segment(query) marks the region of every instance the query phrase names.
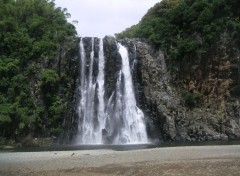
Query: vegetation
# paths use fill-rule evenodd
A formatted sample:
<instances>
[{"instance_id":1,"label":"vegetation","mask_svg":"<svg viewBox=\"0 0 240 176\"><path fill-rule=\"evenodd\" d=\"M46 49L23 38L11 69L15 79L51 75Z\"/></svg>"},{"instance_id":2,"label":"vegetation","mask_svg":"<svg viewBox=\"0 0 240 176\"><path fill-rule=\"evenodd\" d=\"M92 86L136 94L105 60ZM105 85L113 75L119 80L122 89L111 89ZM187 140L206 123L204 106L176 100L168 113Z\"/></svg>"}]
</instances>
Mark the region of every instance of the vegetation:
<instances>
[{"instance_id":1,"label":"vegetation","mask_svg":"<svg viewBox=\"0 0 240 176\"><path fill-rule=\"evenodd\" d=\"M66 21L69 15L65 9L55 7L54 1L44 0L0 0L0 76L0 137L16 140L20 137L24 137L30 133L36 136L43 136L58 135L62 128L64 117L63 112L67 109L66 99L69 97L70 79L65 76L73 71L68 64L73 61L64 59L71 51L74 47L74 43L76 40L76 31L74 26Z\"/></svg>"},{"instance_id":2,"label":"vegetation","mask_svg":"<svg viewBox=\"0 0 240 176\"><path fill-rule=\"evenodd\" d=\"M186 108L187 107L191 109L195 107L197 107L201 104L202 94L198 93L190 93L188 92L184 94L183 97Z\"/></svg>"},{"instance_id":3,"label":"vegetation","mask_svg":"<svg viewBox=\"0 0 240 176\"><path fill-rule=\"evenodd\" d=\"M237 0L168 0L162 0L162 1L149 10L147 14L142 19L139 24L135 25L116 35L119 38L129 37L130 38L146 38L160 48L164 50L168 57L168 61L171 60L178 61L188 57L190 57L198 59L205 55L214 44L220 40L226 43L230 42L236 46L239 46L240 42L240 2Z\"/></svg>"}]
</instances>

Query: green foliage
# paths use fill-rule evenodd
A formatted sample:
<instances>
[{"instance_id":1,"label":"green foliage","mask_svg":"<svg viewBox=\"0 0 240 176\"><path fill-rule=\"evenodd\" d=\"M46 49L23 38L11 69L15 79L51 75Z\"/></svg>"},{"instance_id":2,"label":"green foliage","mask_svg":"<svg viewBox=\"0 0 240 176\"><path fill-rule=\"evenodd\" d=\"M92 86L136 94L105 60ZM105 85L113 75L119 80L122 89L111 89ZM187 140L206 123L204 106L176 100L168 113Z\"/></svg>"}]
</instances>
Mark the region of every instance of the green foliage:
<instances>
[{"instance_id":1,"label":"green foliage","mask_svg":"<svg viewBox=\"0 0 240 176\"><path fill-rule=\"evenodd\" d=\"M46 92L53 91L56 87L57 89L57 86L59 81L59 77L57 73L56 72L56 71L49 69L47 69L43 71L40 79L41 81L41 86L44 90Z\"/></svg>"},{"instance_id":2,"label":"green foliage","mask_svg":"<svg viewBox=\"0 0 240 176\"><path fill-rule=\"evenodd\" d=\"M128 28L122 32L117 34L115 34L117 38L121 39L126 38L134 38L136 34L139 29L138 30L138 25L134 25L132 26L129 28Z\"/></svg>"},{"instance_id":3,"label":"green foliage","mask_svg":"<svg viewBox=\"0 0 240 176\"><path fill-rule=\"evenodd\" d=\"M196 59L203 57L205 53L207 53L212 46L217 43L226 32L232 36L229 37L225 36L224 41L234 43L237 48L240 43L240 20L239 16L240 12L239 8L240 4L237 0L232 1L226 0L197 0L193 1L189 0L162 0L162 1L149 10L147 14L143 17L139 24L135 25L116 35L116 37L121 38L127 37L132 38L145 38L147 39L165 51L168 57L169 61L180 61L190 57Z\"/></svg>"},{"instance_id":4,"label":"green foliage","mask_svg":"<svg viewBox=\"0 0 240 176\"><path fill-rule=\"evenodd\" d=\"M62 50L66 53L73 48L76 40L76 31L74 26L66 21L70 15L66 9L56 8L54 2L50 0L0 0L0 76L0 137L16 139L16 138L28 135L30 133L39 136L47 134L51 136L51 133L44 133L44 131L51 131L51 128L57 129L62 127L62 123L64 118L62 113L65 109L66 105L63 99L66 101L66 96L63 92L68 88L61 84L60 75L68 75L69 70L61 68L62 73L58 73L61 66L58 62L68 65L62 61L60 62L59 51ZM65 79L66 85L71 80Z\"/></svg>"},{"instance_id":5,"label":"green foliage","mask_svg":"<svg viewBox=\"0 0 240 176\"><path fill-rule=\"evenodd\" d=\"M184 102L187 107L191 109L198 106L199 105L200 105L202 97L202 94L198 93L189 93L189 92L183 95Z\"/></svg>"},{"instance_id":6,"label":"green foliage","mask_svg":"<svg viewBox=\"0 0 240 176\"><path fill-rule=\"evenodd\" d=\"M11 122L11 119L9 115L9 106L11 105L7 104L0 104L0 123L7 122Z\"/></svg>"}]
</instances>

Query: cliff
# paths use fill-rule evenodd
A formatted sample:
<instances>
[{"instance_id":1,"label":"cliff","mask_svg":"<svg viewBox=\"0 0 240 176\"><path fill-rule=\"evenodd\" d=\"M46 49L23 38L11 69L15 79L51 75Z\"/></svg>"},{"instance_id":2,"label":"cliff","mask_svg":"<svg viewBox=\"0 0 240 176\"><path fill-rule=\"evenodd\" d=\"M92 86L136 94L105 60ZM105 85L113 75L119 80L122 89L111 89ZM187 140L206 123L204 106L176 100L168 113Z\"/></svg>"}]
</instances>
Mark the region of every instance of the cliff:
<instances>
[{"instance_id":1,"label":"cliff","mask_svg":"<svg viewBox=\"0 0 240 176\"><path fill-rule=\"evenodd\" d=\"M118 40L108 36L103 39L105 60L105 78L106 82L105 89L105 100L109 98L117 82L118 73L121 67L121 60L118 51L117 41L123 44L128 49L131 71L133 79L137 106L143 110L147 127L149 137L155 139L177 141L193 141L216 140L239 139L240 135L239 120L239 96L237 88L239 73L237 68L239 63L238 54L232 55L227 49L216 52L212 51L212 55L208 58L201 60L192 60L182 63L178 62L179 70L172 72L169 67L165 53L152 44L143 39L128 39ZM92 38L83 38L85 45L86 55L90 58L90 50L86 49L92 44L89 42ZM98 46L99 40L95 39L94 45ZM97 61L97 54L94 60ZM74 117L77 121L78 116Z\"/></svg>"},{"instance_id":2,"label":"cliff","mask_svg":"<svg viewBox=\"0 0 240 176\"><path fill-rule=\"evenodd\" d=\"M154 122L160 127L163 137L167 140L207 140L230 139L239 139L240 134L239 127L240 123L239 106L239 64L240 66L239 51L240 32L239 23L239 2L235 1L209 1L163 0L149 10L139 23L116 35L118 39L131 38L136 41L134 38L140 38L152 45L141 44L147 48L151 49L142 49L137 53L141 53L146 56L142 58L141 77L145 101L153 113Z\"/></svg>"},{"instance_id":3,"label":"cliff","mask_svg":"<svg viewBox=\"0 0 240 176\"><path fill-rule=\"evenodd\" d=\"M204 61L192 62L191 61L182 63L178 73L173 74L168 69L163 52L144 42L134 39L125 39L124 42L128 46L134 43L137 53L136 57L139 62L139 71L137 75L142 90L140 107L144 107L145 111L153 121L156 128L159 129L162 136L165 140L188 141L193 141L231 139L239 139L240 135L239 120L239 93L238 86L239 72L237 68L239 67L239 53L234 53L237 55L232 55L226 50L222 50L214 54L208 58L204 58Z\"/></svg>"}]
</instances>

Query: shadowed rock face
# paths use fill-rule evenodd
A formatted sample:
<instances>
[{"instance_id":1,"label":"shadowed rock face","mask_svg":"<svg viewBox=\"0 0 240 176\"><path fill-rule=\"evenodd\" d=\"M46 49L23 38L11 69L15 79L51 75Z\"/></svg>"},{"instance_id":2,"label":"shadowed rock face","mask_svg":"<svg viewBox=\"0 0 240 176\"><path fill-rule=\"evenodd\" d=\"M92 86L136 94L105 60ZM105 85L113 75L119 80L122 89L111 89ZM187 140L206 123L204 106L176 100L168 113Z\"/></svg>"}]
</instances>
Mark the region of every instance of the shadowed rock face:
<instances>
[{"instance_id":1,"label":"shadowed rock face","mask_svg":"<svg viewBox=\"0 0 240 176\"><path fill-rule=\"evenodd\" d=\"M93 42L94 49L93 47L94 51L94 55L93 70L93 76L95 80L98 73L98 62L97 57L98 59L99 43L99 38L86 37L82 39L83 41L84 48L86 53L86 65L88 65L88 67L86 67L86 73L84 74L88 74L89 70L90 60L90 56L92 49L92 40L94 43Z\"/></svg>"},{"instance_id":2,"label":"shadowed rock face","mask_svg":"<svg viewBox=\"0 0 240 176\"><path fill-rule=\"evenodd\" d=\"M149 136L155 138L163 138L164 140L183 141L220 140L218 139L235 139L240 138L240 129L239 125L240 121L239 84L240 75L239 70L239 52L235 53L228 51L222 51L217 54L213 52L205 62L202 60L183 63L178 67L183 69L173 73L168 72L169 65L165 61L164 53L160 50L156 50L153 46L139 39L125 39L117 42L122 43L128 50L131 70L137 103L137 106L143 110L146 118ZM103 40L105 63L105 98L110 97L116 85L119 70L121 69L121 58L119 54L116 39L107 35ZM186 92L201 94L201 99L197 102L197 106L193 108L187 107L184 97ZM97 67L97 59L99 47L99 39L94 37L94 54L96 66L93 74L96 76L98 72ZM91 50L91 38L83 38L87 58Z\"/></svg>"},{"instance_id":3,"label":"shadowed rock face","mask_svg":"<svg viewBox=\"0 0 240 176\"><path fill-rule=\"evenodd\" d=\"M106 83L105 90L105 96L110 97L111 95L111 94L115 88L118 76L118 73L121 68L121 56L119 55L117 43L115 38L108 36L106 36L103 40L103 45L105 60L105 80L107 84Z\"/></svg>"}]
</instances>

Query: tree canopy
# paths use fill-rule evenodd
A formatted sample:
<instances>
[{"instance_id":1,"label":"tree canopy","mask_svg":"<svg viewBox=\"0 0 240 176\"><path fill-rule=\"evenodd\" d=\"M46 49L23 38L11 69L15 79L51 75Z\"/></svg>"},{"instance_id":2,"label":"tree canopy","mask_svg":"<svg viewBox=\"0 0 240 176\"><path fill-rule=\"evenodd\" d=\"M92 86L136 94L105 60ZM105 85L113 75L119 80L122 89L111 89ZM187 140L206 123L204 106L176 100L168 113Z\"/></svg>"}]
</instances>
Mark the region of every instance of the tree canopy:
<instances>
[{"instance_id":1,"label":"tree canopy","mask_svg":"<svg viewBox=\"0 0 240 176\"><path fill-rule=\"evenodd\" d=\"M59 87L62 81L69 82L65 76L66 70L59 72L61 62L61 52L64 48L64 46L68 45L76 40L76 32L75 27L66 21L69 16L66 9L58 8L55 6L54 1L44 0L0 0L0 77L0 137L14 138L32 133L35 135L45 135L54 134L50 131L56 131L57 128L61 128L61 124L63 120L62 114L64 103L62 100L64 96L59 96Z\"/></svg>"},{"instance_id":2,"label":"tree canopy","mask_svg":"<svg viewBox=\"0 0 240 176\"><path fill-rule=\"evenodd\" d=\"M208 51L211 46L221 39L225 42L230 42L236 46L239 46L240 42L240 2L236 0L173 0L162 0L162 1L149 10L147 14L143 17L139 24L135 25L116 35L119 38L129 37L130 38L146 38L160 48L165 50L168 55L168 59L180 60L184 58L184 55L189 54L196 56L198 58Z\"/></svg>"}]
</instances>

